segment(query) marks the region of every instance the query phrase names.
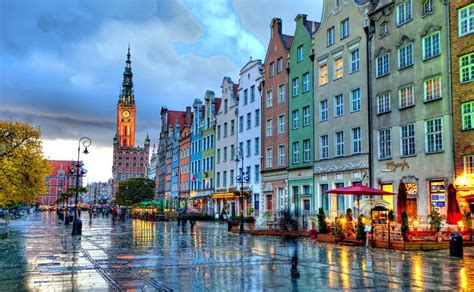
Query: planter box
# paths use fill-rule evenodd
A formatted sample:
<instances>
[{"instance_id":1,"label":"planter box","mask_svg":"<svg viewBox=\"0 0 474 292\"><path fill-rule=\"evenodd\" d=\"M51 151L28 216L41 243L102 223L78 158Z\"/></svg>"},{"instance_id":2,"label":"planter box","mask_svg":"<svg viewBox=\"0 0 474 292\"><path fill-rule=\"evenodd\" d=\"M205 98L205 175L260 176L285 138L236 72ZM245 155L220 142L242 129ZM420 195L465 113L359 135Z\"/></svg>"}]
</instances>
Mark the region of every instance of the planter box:
<instances>
[{"instance_id":1,"label":"planter box","mask_svg":"<svg viewBox=\"0 0 474 292\"><path fill-rule=\"evenodd\" d=\"M406 235L407 239L407 241L412 242L437 242L438 240L438 233L435 231L407 231Z\"/></svg>"},{"instance_id":2,"label":"planter box","mask_svg":"<svg viewBox=\"0 0 474 292\"><path fill-rule=\"evenodd\" d=\"M471 235L469 231L459 231L461 232L455 231L441 231L441 241L449 241L453 233L459 233L462 237L464 242L465 241L471 241Z\"/></svg>"},{"instance_id":3,"label":"planter box","mask_svg":"<svg viewBox=\"0 0 474 292\"><path fill-rule=\"evenodd\" d=\"M336 243L337 241L335 236L331 234L318 234L316 239L320 242L332 243Z\"/></svg>"}]
</instances>

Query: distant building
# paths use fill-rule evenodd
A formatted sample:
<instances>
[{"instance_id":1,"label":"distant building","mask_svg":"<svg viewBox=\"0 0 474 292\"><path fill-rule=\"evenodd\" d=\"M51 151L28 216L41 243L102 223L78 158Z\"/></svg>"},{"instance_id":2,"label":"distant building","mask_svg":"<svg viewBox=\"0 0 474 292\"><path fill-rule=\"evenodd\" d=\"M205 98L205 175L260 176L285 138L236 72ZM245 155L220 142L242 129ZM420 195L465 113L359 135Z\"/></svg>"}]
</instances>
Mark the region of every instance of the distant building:
<instances>
[{"instance_id":1,"label":"distant building","mask_svg":"<svg viewBox=\"0 0 474 292\"><path fill-rule=\"evenodd\" d=\"M136 111L135 98L133 90L133 75L131 67L130 52L130 47L128 51L125 69L123 76L122 89L117 106L117 130L113 142L113 164L112 168L113 176L113 181L112 200L114 200L118 187L120 181L136 177L146 177L148 164L150 140L147 134L143 147L135 146Z\"/></svg>"},{"instance_id":2,"label":"distant building","mask_svg":"<svg viewBox=\"0 0 474 292\"><path fill-rule=\"evenodd\" d=\"M75 188L75 176L69 176L69 170L75 163L74 161L60 160L49 160L48 162L52 168L50 175L47 176L45 180L46 189L46 193L38 195L37 199L40 204L50 206L55 204L57 199L64 193L67 193L69 188ZM82 178L79 183L82 185Z\"/></svg>"},{"instance_id":3,"label":"distant building","mask_svg":"<svg viewBox=\"0 0 474 292\"><path fill-rule=\"evenodd\" d=\"M193 118L193 114L191 111L191 107L186 107L186 114L184 126L181 130L179 141L179 165L178 196L179 199L188 199L190 195L190 165L191 129ZM180 207L184 207L183 203Z\"/></svg>"},{"instance_id":4,"label":"distant building","mask_svg":"<svg viewBox=\"0 0 474 292\"><path fill-rule=\"evenodd\" d=\"M87 192L85 197L83 197L83 201L90 204L102 204L106 203L110 199L109 186L109 182L94 182L87 185Z\"/></svg>"}]
</instances>

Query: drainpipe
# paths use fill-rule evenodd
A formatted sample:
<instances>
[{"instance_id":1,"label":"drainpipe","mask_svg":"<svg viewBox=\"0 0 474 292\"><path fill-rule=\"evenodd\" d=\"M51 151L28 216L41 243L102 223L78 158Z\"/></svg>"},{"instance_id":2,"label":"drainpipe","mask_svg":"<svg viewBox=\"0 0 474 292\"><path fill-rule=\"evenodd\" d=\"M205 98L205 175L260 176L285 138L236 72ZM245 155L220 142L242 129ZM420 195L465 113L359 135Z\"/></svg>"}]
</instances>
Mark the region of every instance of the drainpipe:
<instances>
[{"instance_id":1,"label":"drainpipe","mask_svg":"<svg viewBox=\"0 0 474 292\"><path fill-rule=\"evenodd\" d=\"M449 108L448 112L451 120L451 125L450 132L452 135L451 144L452 152L451 150L452 160L451 158L452 164L452 174L451 178L454 184L456 176L456 169L455 164L456 166L455 159L456 159L455 152L455 141L454 124L453 109L452 86L452 78L451 73L452 75L451 60L451 42L450 19L450 2L444 5L448 6L447 7L445 13L445 28L447 32L446 52L448 68L447 80L448 102L448 108Z\"/></svg>"},{"instance_id":2,"label":"drainpipe","mask_svg":"<svg viewBox=\"0 0 474 292\"><path fill-rule=\"evenodd\" d=\"M364 31L366 35L366 55L367 65L366 63L367 68L366 72L367 84L367 91L368 97L367 95L368 121L368 135L369 169L369 186L373 188L373 160L372 153L373 155L372 134L373 136L372 129L372 110L371 106L372 102L371 93L370 70L371 66L370 61L370 54L369 37L370 33L369 30L370 24L370 20L368 25L364 27Z\"/></svg>"}]
</instances>

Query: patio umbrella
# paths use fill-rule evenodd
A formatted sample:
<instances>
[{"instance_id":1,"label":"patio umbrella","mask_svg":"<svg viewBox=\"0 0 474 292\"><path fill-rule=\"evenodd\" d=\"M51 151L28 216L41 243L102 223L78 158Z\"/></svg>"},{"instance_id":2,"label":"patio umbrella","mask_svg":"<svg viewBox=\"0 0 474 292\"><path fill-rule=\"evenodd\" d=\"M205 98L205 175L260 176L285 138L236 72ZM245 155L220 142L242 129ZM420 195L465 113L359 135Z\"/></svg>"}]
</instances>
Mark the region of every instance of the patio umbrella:
<instances>
[{"instance_id":1,"label":"patio umbrella","mask_svg":"<svg viewBox=\"0 0 474 292\"><path fill-rule=\"evenodd\" d=\"M360 213L360 196L369 195L376 195L380 196L385 195L394 195L394 193L388 192L378 189L377 189L362 185L353 185L355 186L351 186L333 189L325 191L325 193L331 193L341 195L353 195L357 197L358 214L357 214L359 217Z\"/></svg>"},{"instance_id":2,"label":"patio umbrella","mask_svg":"<svg viewBox=\"0 0 474 292\"><path fill-rule=\"evenodd\" d=\"M386 207L390 205L390 203L382 199L376 198L365 198L361 200L360 201L360 209L366 211L370 211L375 207Z\"/></svg>"},{"instance_id":3,"label":"patio umbrella","mask_svg":"<svg viewBox=\"0 0 474 292\"><path fill-rule=\"evenodd\" d=\"M458 221L462 220L462 215L457 201L456 194L456 190L452 184L449 184L447 191L448 195L447 202L447 215L446 222L449 224L457 224Z\"/></svg>"},{"instance_id":4,"label":"patio umbrella","mask_svg":"<svg viewBox=\"0 0 474 292\"><path fill-rule=\"evenodd\" d=\"M400 182L397 197L397 222L400 223L401 221L401 215L405 210L406 212L407 204L407 190L405 185L404 182Z\"/></svg>"}]
</instances>

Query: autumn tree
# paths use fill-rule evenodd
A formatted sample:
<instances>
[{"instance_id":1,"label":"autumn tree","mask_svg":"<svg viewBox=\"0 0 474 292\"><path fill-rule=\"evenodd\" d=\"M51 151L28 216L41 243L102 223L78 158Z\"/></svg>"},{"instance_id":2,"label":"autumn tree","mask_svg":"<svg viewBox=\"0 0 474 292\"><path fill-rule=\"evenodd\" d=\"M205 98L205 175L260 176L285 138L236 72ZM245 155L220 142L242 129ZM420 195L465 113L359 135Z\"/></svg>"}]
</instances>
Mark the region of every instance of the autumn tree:
<instances>
[{"instance_id":1,"label":"autumn tree","mask_svg":"<svg viewBox=\"0 0 474 292\"><path fill-rule=\"evenodd\" d=\"M41 132L38 128L34 128L26 123L0 120L0 207L6 207L20 203L24 203L31 204L35 202L38 195L46 191L45 182L45 178L50 174L51 168L48 162L43 156L42 149Z\"/></svg>"},{"instance_id":2,"label":"autumn tree","mask_svg":"<svg viewBox=\"0 0 474 292\"><path fill-rule=\"evenodd\" d=\"M146 178L131 178L124 181L119 182L118 192L116 196L116 200L117 204L121 205L125 205L129 206L138 203L142 201L150 200L154 199L154 195L155 183L153 180Z\"/></svg>"}]
</instances>

